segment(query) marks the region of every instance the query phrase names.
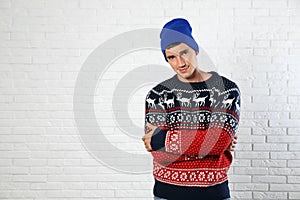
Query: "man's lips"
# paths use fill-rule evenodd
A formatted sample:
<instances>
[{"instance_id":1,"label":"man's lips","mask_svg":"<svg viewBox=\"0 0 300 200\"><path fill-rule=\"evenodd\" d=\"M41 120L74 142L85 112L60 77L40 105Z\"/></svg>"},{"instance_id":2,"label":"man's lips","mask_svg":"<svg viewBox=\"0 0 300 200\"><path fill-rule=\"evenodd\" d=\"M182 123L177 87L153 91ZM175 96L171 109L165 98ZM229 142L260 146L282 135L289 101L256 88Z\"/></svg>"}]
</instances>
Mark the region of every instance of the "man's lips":
<instances>
[{"instance_id":1,"label":"man's lips","mask_svg":"<svg viewBox=\"0 0 300 200\"><path fill-rule=\"evenodd\" d=\"M186 72L189 67L190 66L186 66L178 68L178 70L182 73Z\"/></svg>"}]
</instances>

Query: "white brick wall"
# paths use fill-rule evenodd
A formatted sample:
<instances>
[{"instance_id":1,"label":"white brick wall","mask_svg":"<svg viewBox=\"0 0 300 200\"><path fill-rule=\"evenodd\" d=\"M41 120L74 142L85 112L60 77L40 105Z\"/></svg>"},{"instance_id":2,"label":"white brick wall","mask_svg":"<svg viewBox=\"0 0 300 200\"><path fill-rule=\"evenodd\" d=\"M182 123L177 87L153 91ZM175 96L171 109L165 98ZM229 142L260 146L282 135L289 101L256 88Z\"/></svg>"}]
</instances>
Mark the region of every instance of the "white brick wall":
<instances>
[{"instance_id":1,"label":"white brick wall","mask_svg":"<svg viewBox=\"0 0 300 200\"><path fill-rule=\"evenodd\" d=\"M136 174L120 172L106 166L88 151L82 141L74 119L73 108L73 95L77 77L86 59L97 47L117 35L139 28L161 28L164 23L174 17L187 17L194 28L194 36L216 66L214 69L237 82L242 92L242 110L238 144L234 153L235 159L230 171L230 184L232 199L300 199L300 105L300 84L298 77L300 70L300 0L169 0L165 1L127 0L0 0L0 199L152 199L152 191L153 179L151 173ZM126 115L111 107L111 97L120 79L138 66L154 64L167 66L159 50L146 50L132 52L119 58L111 64L106 74L100 81L95 96L97 119L108 140L122 151L132 152L133 157L144 152L139 133L133 138L123 134L112 119L114 110L117 116L126 122ZM141 128L143 124L143 101L150 84L138 89L131 97L128 109L132 122L129 127L135 125ZM149 72L157 72L161 75L161 69L149 67ZM168 77L160 75L160 81ZM138 75L131 80L138 81ZM114 51L108 50L107 55Z\"/></svg>"}]
</instances>

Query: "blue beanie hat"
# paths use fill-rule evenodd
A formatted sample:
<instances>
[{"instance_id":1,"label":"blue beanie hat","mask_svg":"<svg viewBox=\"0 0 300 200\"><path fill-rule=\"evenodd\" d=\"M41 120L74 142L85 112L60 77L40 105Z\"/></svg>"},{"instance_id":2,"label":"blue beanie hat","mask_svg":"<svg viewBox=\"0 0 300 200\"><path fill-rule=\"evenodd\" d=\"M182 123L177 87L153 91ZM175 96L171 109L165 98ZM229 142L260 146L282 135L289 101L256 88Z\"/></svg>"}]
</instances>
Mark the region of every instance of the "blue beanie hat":
<instances>
[{"instance_id":1,"label":"blue beanie hat","mask_svg":"<svg viewBox=\"0 0 300 200\"><path fill-rule=\"evenodd\" d=\"M186 19L181 18L177 18L172 20L165 24L160 34L161 42L161 49L164 56L167 62L167 59L165 55L165 51L167 47L171 44L179 42L181 43L185 43L199 53L199 49L198 45L192 36L192 29L189 23Z\"/></svg>"}]
</instances>

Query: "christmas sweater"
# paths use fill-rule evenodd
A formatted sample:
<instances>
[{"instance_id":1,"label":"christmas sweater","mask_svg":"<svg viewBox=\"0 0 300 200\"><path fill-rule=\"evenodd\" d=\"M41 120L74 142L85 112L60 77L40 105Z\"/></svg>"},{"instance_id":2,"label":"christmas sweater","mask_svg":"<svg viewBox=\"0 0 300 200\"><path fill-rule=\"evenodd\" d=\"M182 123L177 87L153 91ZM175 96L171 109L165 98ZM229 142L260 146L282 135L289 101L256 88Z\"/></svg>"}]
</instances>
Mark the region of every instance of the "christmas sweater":
<instances>
[{"instance_id":1,"label":"christmas sweater","mask_svg":"<svg viewBox=\"0 0 300 200\"><path fill-rule=\"evenodd\" d=\"M238 128L240 112L240 91L237 85L233 82L215 72L208 72L213 75L207 80L203 82L181 82L176 75L154 87L146 96L145 123L148 122L159 127L155 130L151 140L153 163L153 174L156 180L164 183L181 186L202 187L206 187L211 186L225 182L228 178L227 173L232 162L233 158L230 151L226 150L230 144Z\"/></svg>"}]
</instances>

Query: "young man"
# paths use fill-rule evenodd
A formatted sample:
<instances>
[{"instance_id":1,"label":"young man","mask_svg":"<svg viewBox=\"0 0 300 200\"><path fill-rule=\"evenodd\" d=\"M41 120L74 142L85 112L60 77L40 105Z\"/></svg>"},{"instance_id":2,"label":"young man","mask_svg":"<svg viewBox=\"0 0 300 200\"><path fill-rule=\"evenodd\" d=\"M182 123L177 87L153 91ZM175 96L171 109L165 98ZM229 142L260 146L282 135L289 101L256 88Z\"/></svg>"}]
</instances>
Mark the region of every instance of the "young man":
<instances>
[{"instance_id":1,"label":"young man","mask_svg":"<svg viewBox=\"0 0 300 200\"><path fill-rule=\"evenodd\" d=\"M153 174L155 179L154 192L155 199L162 199L179 200L183 199L212 200L222 200L230 198L227 173L233 158L230 151L235 145L235 136L238 126L240 111L240 91L235 83L213 71L207 72L199 70L196 56L199 52L198 45L192 36L192 29L187 20L180 18L169 21L163 28L160 35L162 52L166 60L177 74L172 77L160 83L149 92L146 98L145 135L143 139L146 149L152 153L154 169Z\"/></svg>"}]
</instances>

